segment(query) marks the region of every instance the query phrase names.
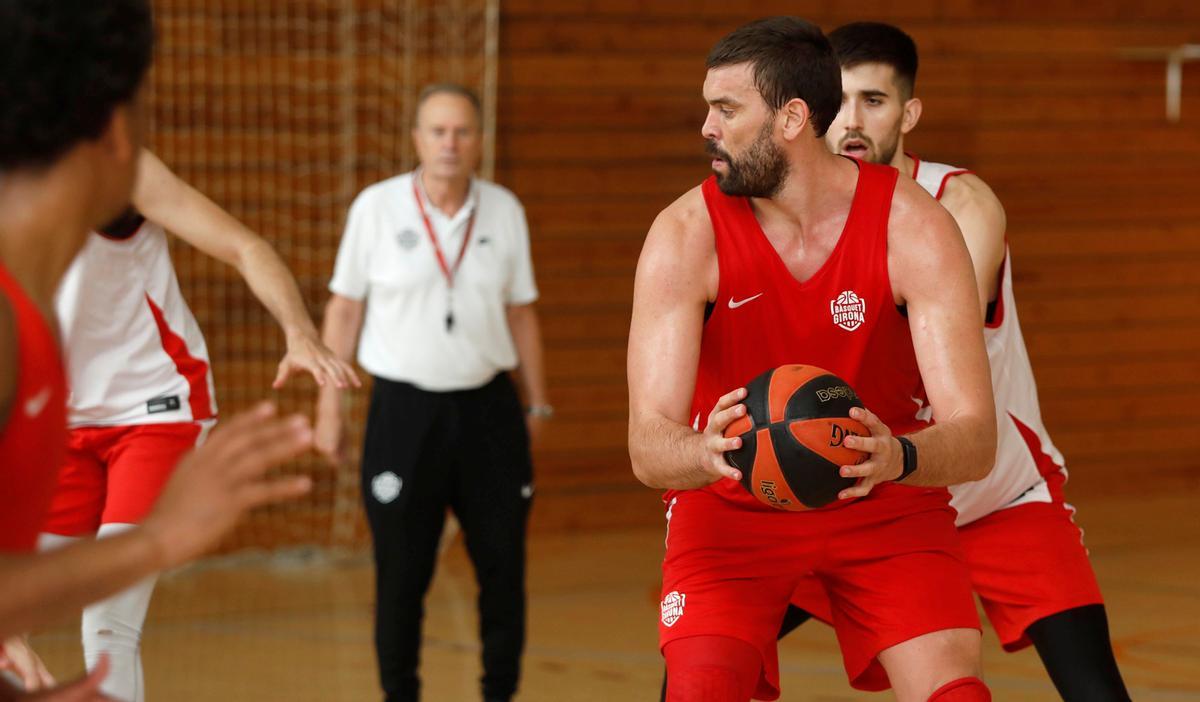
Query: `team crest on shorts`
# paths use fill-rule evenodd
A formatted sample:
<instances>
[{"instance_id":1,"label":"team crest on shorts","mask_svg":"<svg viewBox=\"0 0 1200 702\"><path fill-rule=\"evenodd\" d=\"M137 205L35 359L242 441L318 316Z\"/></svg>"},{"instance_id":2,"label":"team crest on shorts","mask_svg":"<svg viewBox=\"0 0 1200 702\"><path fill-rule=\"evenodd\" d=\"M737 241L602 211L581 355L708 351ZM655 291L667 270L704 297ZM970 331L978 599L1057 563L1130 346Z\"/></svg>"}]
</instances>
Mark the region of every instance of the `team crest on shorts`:
<instances>
[{"instance_id":1,"label":"team crest on shorts","mask_svg":"<svg viewBox=\"0 0 1200 702\"><path fill-rule=\"evenodd\" d=\"M392 471L386 471L376 475L372 480L371 485L372 493L378 502L382 504L387 504L395 500L401 490L403 483L402 479Z\"/></svg>"},{"instance_id":2,"label":"team crest on shorts","mask_svg":"<svg viewBox=\"0 0 1200 702\"><path fill-rule=\"evenodd\" d=\"M677 591L672 591L665 596L661 604L661 619L663 624L668 627L672 627L683 614L686 595L682 594Z\"/></svg>"},{"instance_id":3,"label":"team crest on shorts","mask_svg":"<svg viewBox=\"0 0 1200 702\"><path fill-rule=\"evenodd\" d=\"M847 331L854 331L865 322L866 302L851 290L841 292L836 299L830 302L830 310L834 324Z\"/></svg>"}]
</instances>

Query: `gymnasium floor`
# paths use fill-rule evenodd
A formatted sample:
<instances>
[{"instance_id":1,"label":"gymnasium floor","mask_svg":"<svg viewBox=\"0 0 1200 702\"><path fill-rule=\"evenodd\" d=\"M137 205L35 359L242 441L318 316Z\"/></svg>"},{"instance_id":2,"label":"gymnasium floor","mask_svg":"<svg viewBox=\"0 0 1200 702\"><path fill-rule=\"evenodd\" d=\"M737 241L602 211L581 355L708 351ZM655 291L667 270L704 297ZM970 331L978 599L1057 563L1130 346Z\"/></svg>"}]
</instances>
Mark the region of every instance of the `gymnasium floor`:
<instances>
[{"instance_id":1,"label":"gymnasium floor","mask_svg":"<svg viewBox=\"0 0 1200 702\"><path fill-rule=\"evenodd\" d=\"M370 632L371 570L363 559L321 564L243 559L238 563L206 566L168 577L156 595L145 640L148 701L161 702L280 700L318 702L378 700ZM530 632L521 702L656 700L662 667L655 645L661 530L639 530L535 536L531 542ZM1139 702L1200 701L1200 494L1192 492L1161 497L1106 497L1079 501L1080 517L1110 609L1118 656L1134 699ZM460 543L447 551L428 601L424 661L425 699L432 702L477 700L478 655L472 572ZM891 698L852 692L846 685L831 630L810 623L782 644L784 700L824 702ZM1032 651L1003 655L989 629L985 639L985 668L995 699L1037 702L1057 700ZM74 625L65 624L61 629L35 637L35 645L60 677L81 669Z\"/></svg>"}]
</instances>

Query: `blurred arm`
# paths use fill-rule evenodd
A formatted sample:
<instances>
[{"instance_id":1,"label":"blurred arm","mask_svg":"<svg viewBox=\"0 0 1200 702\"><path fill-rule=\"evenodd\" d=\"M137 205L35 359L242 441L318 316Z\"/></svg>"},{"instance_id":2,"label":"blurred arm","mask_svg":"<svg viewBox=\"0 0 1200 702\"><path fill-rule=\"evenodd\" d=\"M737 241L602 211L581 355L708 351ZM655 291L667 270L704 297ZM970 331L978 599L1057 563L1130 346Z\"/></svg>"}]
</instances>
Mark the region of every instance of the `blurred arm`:
<instances>
[{"instance_id":1,"label":"blurred arm","mask_svg":"<svg viewBox=\"0 0 1200 702\"><path fill-rule=\"evenodd\" d=\"M366 303L362 300L356 300L333 293L326 306L322 330L322 341L336 356L339 360L347 364L352 362L362 326ZM339 463L344 460L344 429L345 415L342 388L326 385L319 388L316 413L315 444L318 451Z\"/></svg>"},{"instance_id":2,"label":"blurred arm","mask_svg":"<svg viewBox=\"0 0 1200 702\"><path fill-rule=\"evenodd\" d=\"M541 336L539 319L534 303L525 305L511 305L507 307L507 320L519 358L517 374L526 402L530 405L548 405L543 362L543 346Z\"/></svg>"},{"instance_id":3,"label":"blurred arm","mask_svg":"<svg viewBox=\"0 0 1200 702\"><path fill-rule=\"evenodd\" d=\"M971 173L950 178L940 203L950 212L960 229L972 261L982 313L986 316L987 305L997 298L999 287L999 272L1005 256L1006 215L1001 203L988 186L979 178Z\"/></svg>"},{"instance_id":4,"label":"blurred arm","mask_svg":"<svg viewBox=\"0 0 1200 702\"><path fill-rule=\"evenodd\" d=\"M317 331L306 309L296 281L274 249L264 240L200 192L176 176L152 153L142 150L139 176L133 195L134 206L148 219L159 224L205 253L236 268L256 296L280 325L285 334L288 351L281 363L274 384L278 389L293 372L301 370L309 371L320 386L330 382L341 387L360 384L351 367L341 362L318 339Z\"/></svg>"}]
</instances>

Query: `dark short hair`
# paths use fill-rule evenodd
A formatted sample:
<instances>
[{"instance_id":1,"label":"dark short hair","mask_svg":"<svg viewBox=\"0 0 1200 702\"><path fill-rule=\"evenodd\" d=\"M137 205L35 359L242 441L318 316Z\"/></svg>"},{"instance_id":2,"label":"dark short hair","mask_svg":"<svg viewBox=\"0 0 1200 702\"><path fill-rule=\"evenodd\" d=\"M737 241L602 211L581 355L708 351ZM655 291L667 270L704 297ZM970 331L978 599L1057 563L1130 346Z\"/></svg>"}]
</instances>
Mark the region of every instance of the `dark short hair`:
<instances>
[{"instance_id":1,"label":"dark short hair","mask_svg":"<svg viewBox=\"0 0 1200 702\"><path fill-rule=\"evenodd\" d=\"M876 22L858 22L844 25L832 31L828 36L842 67L848 69L867 63L878 63L891 66L905 98L912 97L918 70L918 56L916 44L908 34L894 25Z\"/></svg>"},{"instance_id":2,"label":"dark short hair","mask_svg":"<svg viewBox=\"0 0 1200 702\"><path fill-rule=\"evenodd\" d=\"M98 138L107 127L116 108L133 100L151 63L153 48L153 24L148 0L3 0L0 4L0 170L49 165L80 142Z\"/></svg>"},{"instance_id":3,"label":"dark short hair","mask_svg":"<svg viewBox=\"0 0 1200 702\"><path fill-rule=\"evenodd\" d=\"M771 110L778 111L790 100L799 98L807 104L817 137L823 136L840 109L841 95L840 68L830 43L816 25L795 17L780 16L762 19L743 25L720 40L710 51L706 63L708 69L745 63L751 63L756 88Z\"/></svg>"},{"instance_id":4,"label":"dark short hair","mask_svg":"<svg viewBox=\"0 0 1200 702\"><path fill-rule=\"evenodd\" d=\"M482 127L483 110L480 100L474 91L458 83L444 82L426 85L420 93L416 105L416 114L427 100L437 95L446 94L458 96L466 99L472 105Z\"/></svg>"}]
</instances>

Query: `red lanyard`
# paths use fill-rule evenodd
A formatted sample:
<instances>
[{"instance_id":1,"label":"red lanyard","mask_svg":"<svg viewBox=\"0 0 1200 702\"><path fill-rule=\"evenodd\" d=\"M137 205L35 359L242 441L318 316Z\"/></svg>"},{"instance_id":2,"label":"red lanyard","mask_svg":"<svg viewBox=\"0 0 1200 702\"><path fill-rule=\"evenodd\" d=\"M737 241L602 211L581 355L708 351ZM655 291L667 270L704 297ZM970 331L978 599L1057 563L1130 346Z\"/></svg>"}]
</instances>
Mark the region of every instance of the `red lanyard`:
<instances>
[{"instance_id":1,"label":"red lanyard","mask_svg":"<svg viewBox=\"0 0 1200 702\"><path fill-rule=\"evenodd\" d=\"M463 260L471 239L477 208L472 210L462 244L453 268L449 267L429 218L424 207L417 183L420 173L413 175L413 193L440 268L447 282L449 288L453 289L455 276Z\"/></svg>"}]
</instances>

